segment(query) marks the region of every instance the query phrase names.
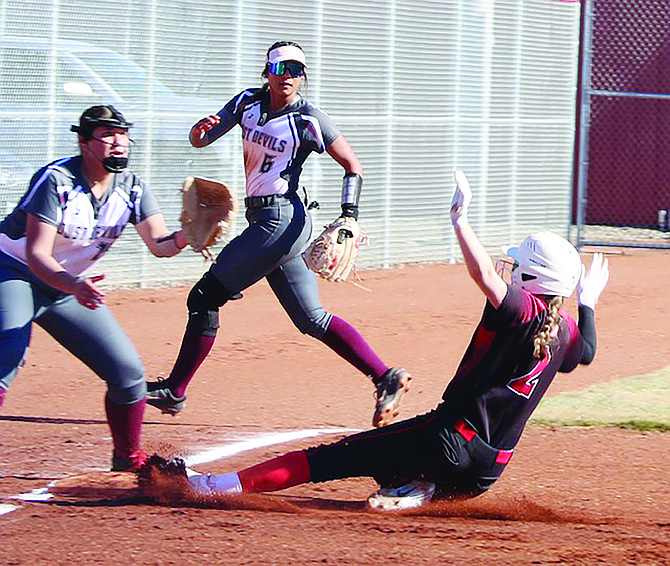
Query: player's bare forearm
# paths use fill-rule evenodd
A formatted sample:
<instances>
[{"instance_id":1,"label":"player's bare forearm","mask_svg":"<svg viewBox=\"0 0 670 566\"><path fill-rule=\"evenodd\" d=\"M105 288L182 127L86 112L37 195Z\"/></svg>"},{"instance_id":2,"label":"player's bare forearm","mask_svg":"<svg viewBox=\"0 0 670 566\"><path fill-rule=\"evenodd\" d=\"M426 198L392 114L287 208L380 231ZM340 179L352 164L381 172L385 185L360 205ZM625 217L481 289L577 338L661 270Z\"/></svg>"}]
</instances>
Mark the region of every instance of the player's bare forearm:
<instances>
[{"instance_id":1,"label":"player's bare forearm","mask_svg":"<svg viewBox=\"0 0 670 566\"><path fill-rule=\"evenodd\" d=\"M149 247L153 255L157 257L173 257L182 251L187 245L183 232L180 230L155 239Z\"/></svg>"},{"instance_id":2,"label":"player's bare forearm","mask_svg":"<svg viewBox=\"0 0 670 566\"><path fill-rule=\"evenodd\" d=\"M38 251L28 251L27 256L28 265L32 271L37 277L48 285L65 293L73 294L79 281L77 277L69 274L65 269L52 255Z\"/></svg>"},{"instance_id":3,"label":"player's bare forearm","mask_svg":"<svg viewBox=\"0 0 670 566\"><path fill-rule=\"evenodd\" d=\"M330 156L339 164L344 168L346 173L356 174L362 177L363 175L363 168L357 156L344 136L340 135L328 146L327 151Z\"/></svg>"},{"instance_id":4,"label":"player's bare forearm","mask_svg":"<svg viewBox=\"0 0 670 566\"><path fill-rule=\"evenodd\" d=\"M53 255L53 251L56 234L56 227L40 220L31 214L27 214L26 235L27 239L26 248L26 257L29 268L36 276L50 286L63 292L70 294L74 293L79 280L76 276L70 275Z\"/></svg>"},{"instance_id":5,"label":"player's bare forearm","mask_svg":"<svg viewBox=\"0 0 670 566\"><path fill-rule=\"evenodd\" d=\"M105 303L105 293L96 288L95 283L103 279L105 275L99 275L88 278L74 276L68 273L64 268L51 254L32 249L27 255L28 264L32 272L46 284L67 294L74 295L80 304L90 309L96 309Z\"/></svg>"},{"instance_id":6,"label":"player's bare forearm","mask_svg":"<svg viewBox=\"0 0 670 566\"><path fill-rule=\"evenodd\" d=\"M171 257L180 253L187 244L185 236L181 230L174 232L168 231L164 218L162 214L154 214L136 225L136 230L154 256L159 257Z\"/></svg>"},{"instance_id":7,"label":"player's bare forearm","mask_svg":"<svg viewBox=\"0 0 670 566\"><path fill-rule=\"evenodd\" d=\"M501 303L507 292L507 286L503 279L496 273L494 265L490 256L475 233L467 219L463 218L459 222L455 223L454 227L464 259L470 275L496 309Z\"/></svg>"}]
</instances>

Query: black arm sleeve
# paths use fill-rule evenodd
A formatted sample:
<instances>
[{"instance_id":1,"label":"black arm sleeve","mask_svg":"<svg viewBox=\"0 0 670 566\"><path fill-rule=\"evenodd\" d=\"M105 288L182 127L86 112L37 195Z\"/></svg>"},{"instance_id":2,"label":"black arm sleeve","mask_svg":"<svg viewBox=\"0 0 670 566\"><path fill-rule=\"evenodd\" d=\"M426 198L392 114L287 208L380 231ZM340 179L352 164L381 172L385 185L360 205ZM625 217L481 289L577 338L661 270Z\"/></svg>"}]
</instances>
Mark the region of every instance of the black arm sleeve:
<instances>
[{"instance_id":1,"label":"black arm sleeve","mask_svg":"<svg viewBox=\"0 0 670 566\"><path fill-rule=\"evenodd\" d=\"M586 365L590 364L593 360L595 356L597 344L595 321L595 314L594 310L586 306L579 306L578 311L579 317L578 326L583 339L583 351L580 363Z\"/></svg>"}]
</instances>

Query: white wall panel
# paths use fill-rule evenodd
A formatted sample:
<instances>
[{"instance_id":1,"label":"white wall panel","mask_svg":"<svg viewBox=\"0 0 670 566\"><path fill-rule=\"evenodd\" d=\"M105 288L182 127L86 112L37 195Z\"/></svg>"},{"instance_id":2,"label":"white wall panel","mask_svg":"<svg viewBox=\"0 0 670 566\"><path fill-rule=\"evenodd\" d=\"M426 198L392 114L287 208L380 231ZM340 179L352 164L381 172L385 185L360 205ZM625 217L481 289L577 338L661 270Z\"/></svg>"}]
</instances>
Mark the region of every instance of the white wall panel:
<instances>
[{"instance_id":1,"label":"white wall panel","mask_svg":"<svg viewBox=\"0 0 670 566\"><path fill-rule=\"evenodd\" d=\"M475 191L471 219L490 251L543 227L567 234L570 206L579 16L579 4L545 0L283 0L117 0L0 0L1 68L0 151L10 155L6 174L0 177L0 214L8 211L26 186L28 173L56 157L76 152L75 139L68 126L92 103L115 103L137 126L131 164L152 186L172 227L177 225L180 208L180 186L184 176L195 173L230 180L242 199L244 182L239 135L233 132L209 147L198 151L187 144L188 129L198 118L214 112L244 87L259 85L266 49L277 40L295 40L305 48L309 63L306 96L331 115L360 157L366 171L360 223L370 237L370 245L360 252L359 268L372 268L412 262L448 261L460 258L449 219L453 167L465 168ZM195 281L207 267L201 257L189 252L171 260L153 259L130 229L103 262L112 285L157 285ZM315 213L315 230L337 217L342 170L326 155L309 157L302 180L322 206ZM68 96L63 90L65 80L91 83L90 95ZM64 40L82 41L82 60ZM13 38L33 38L20 51ZM242 213L233 230L237 233L245 227Z\"/></svg>"}]
</instances>

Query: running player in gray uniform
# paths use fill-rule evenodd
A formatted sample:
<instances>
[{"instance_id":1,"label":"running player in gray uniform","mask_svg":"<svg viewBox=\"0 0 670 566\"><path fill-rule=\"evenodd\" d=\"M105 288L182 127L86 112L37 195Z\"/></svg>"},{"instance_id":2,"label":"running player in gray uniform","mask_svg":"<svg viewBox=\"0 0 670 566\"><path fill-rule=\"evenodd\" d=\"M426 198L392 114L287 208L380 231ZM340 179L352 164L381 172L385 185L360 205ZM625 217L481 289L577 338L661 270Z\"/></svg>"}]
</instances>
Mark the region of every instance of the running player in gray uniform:
<instances>
[{"instance_id":1,"label":"running player in gray uniform","mask_svg":"<svg viewBox=\"0 0 670 566\"><path fill-rule=\"evenodd\" d=\"M170 234L155 198L142 180L126 168L130 145L128 130L132 126L115 107L102 105L87 109L72 130L78 134L81 155L60 159L38 170L16 208L0 224L0 406L10 385L24 361L30 340L32 323L37 323L107 383L105 407L114 447L112 470L131 470L141 465L145 455L140 449L141 426L145 404L146 385L142 363L135 349L105 304L105 294L94 284L105 276L89 276L97 263L121 234L128 222L133 225L154 256L171 257L187 245L181 230Z\"/></svg>"},{"instance_id":2,"label":"running player in gray uniform","mask_svg":"<svg viewBox=\"0 0 670 566\"><path fill-rule=\"evenodd\" d=\"M349 477L371 476L383 486L368 499L371 508L400 509L419 506L435 497L460 498L477 496L491 487L501 475L511 458L528 419L544 395L557 373L573 371L578 365L591 363L596 352L595 306L610 277L607 262L601 254L596 254L588 271L584 271L578 252L566 239L549 232L538 232L527 237L519 247L510 248L507 253L514 261L509 284L502 278L468 222L467 212L471 191L464 174L458 170L452 209L452 221L470 275L486 297L484 312L455 375L444 392L441 403L431 412L386 427L349 436L335 443L288 453L238 472L219 475L192 475L188 480L196 492L205 494L270 492L309 482L320 482ZM579 305L579 323L562 309L563 301L572 294L576 286ZM153 456L148 462L185 476L183 461L166 462Z\"/></svg>"},{"instance_id":3,"label":"running player in gray uniform","mask_svg":"<svg viewBox=\"0 0 670 566\"><path fill-rule=\"evenodd\" d=\"M305 75L306 56L298 45L290 42L279 42L270 47L262 76L268 81L262 88L247 89L236 96L215 115L209 116L196 123L189 134L194 147L208 146L237 125L241 127L246 175L246 217L250 225L223 249L210 269L190 292L187 302L189 318L179 354L169 378L148 384L148 403L170 414L177 414L184 406L187 385L212 348L219 325L218 309L229 300L241 297L241 292L264 277L298 330L320 340L370 378L376 387L376 404L373 422L375 426L385 425L398 413L400 398L408 388L411 377L405 369L390 367L380 359L357 330L344 320L326 311L320 301L316 277L307 267L301 253L310 241L312 230L311 219L298 192L298 183L303 164L311 152L327 152L345 171L342 189L342 215L357 218L363 171L359 161L349 144L326 114L301 97L297 91Z\"/></svg>"}]
</instances>

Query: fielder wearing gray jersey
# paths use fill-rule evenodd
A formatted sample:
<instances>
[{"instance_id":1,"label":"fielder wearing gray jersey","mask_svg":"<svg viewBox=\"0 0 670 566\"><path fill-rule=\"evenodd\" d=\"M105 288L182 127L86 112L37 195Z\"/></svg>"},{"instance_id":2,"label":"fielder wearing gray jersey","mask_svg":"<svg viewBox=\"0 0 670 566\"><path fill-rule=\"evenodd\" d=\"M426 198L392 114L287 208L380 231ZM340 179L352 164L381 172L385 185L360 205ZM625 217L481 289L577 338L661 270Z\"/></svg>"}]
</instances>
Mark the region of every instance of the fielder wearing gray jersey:
<instances>
[{"instance_id":1,"label":"fielder wearing gray jersey","mask_svg":"<svg viewBox=\"0 0 670 566\"><path fill-rule=\"evenodd\" d=\"M104 293L94 285L102 276L88 276L128 224L132 224L154 255L166 257L177 254L186 244L181 233L169 234L155 198L142 180L125 168L130 144L128 130L131 125L112 106L94 106L83 113L79 125L72 128L79 134L81 155L58 160L40 169L33 177L27 190L12 213L0 224L0 404L26 355L33 322L37 323L107 383L106 410L114 444L113 470L126 470L141 463L140 433L146 390L143 365L138 354L104 302Z\"/></svg>"},{"instance_id":2,"label":"fielder wearing gray jersey","mask_svg":"<svg viewBox=\"0 0 670 566\"><path fill-rule=\"evenodd\" d=\"M325 310L320 301L316 276L308 268L301 254L309 243L312 232L311 219L298 193L299 179L304 162L310 154L327 152L344 170L342 197L342 215L357 218L363 170L354 152L328 115L303 98L297 91L306 72L306 59L301 47L289 42L278 42L269 49L263 75L267 82L263 87L244 90L228 102L218 113L202 119L190 131L190 141L196 148L209 145L238 125L241 131L246 175L246 216L249 226L223 249L210 269L190 292L187 302L189 319L180 351L170 377L148 385L148 403L170 414L177 414L184 405L186 387L213 345L219 324L218 309L229 300L239 298L244 290L264 277L291 320L299 330L320 340L370 378L376 386L377 401L373 421L376 427L385 424L397 414L400 398L408 388L411 377L406 370L388 367L371 348L360 333L347 322Z\"/></svg>"}]
</instances>

